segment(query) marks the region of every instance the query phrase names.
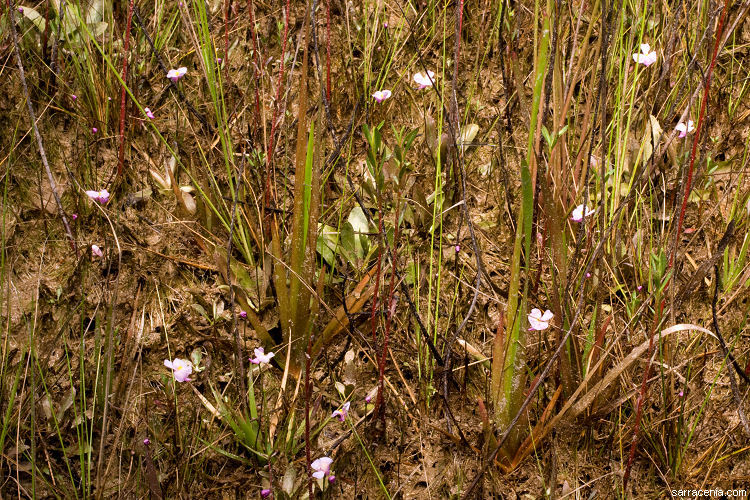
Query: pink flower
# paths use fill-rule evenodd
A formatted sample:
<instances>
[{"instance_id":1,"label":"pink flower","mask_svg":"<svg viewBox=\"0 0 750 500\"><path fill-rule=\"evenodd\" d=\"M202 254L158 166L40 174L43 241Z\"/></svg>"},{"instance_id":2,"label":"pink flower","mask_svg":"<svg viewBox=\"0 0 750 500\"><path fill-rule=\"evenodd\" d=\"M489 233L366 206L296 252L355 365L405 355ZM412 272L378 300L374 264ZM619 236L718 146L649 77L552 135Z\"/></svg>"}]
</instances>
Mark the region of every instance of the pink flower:
<instances>
[{"instance_id":1,"label":"pink flower","mask_svg":"<svg viewBox=\"0 0 750 500\"><path fill-rule=\"evenodd\" d=\"M99 133L98 132L98 128L94 127L92 127L92 129L91 129L93 134Z\"/></svg>"},{"instance_id":2,"label":"pink flower","mask_svg":"<svg viewBox=\"0 0 750 500\"><path fill-rule=\"evenodd\" d=\"M154 119L155 117L153 113L150 109L150 108L147 107L143 109L146 115L149 119Z\"/></svg>"},{"instance_id":3,"label":"pink flower","mask_svg":"<svg viewBox=\"0 0 750 500\"><path fill-rule=\"evenodd\" d=\"M167 74L167 78L169 78L173 83L177 83L179 79L183 77L186 73L188 68L184 67L179 67L181 68L173 69L169 70Z\"/></svg>"},{"instance_id":4,"label":"pink flower","mask_svg":"<svg viewBox=\"0 0 750 500\"><path fill-rule=\"evenodd\" d=\"M413 80L417 83L419 89L422 89L433 86L435 76L434 72L428 70L426 75L421 72L417 73L413 76Z\"/></svg>"},{"instance_id":5,"label":"pink flower","mask_svg":"<svg viewBox=\"0 0 750 500\"><path fill-rule=\"evenodd\" d=\"M251 363L256 364L262 365L270 363L271 359L276 355L272 352L265 354L263 347L253 349L256 357L249 360Z\"/></svg>"},{"instance_id":6,"label":"pink flower","mask_svg":"<svg viewBox=\"0 0 750 500\"><path fill-rule=\"evenodd\" d=\"M461 249L460 245L456 245L455 248L455 252L458 253L460 252L460 247Z\"/></svg>"},{"instance_id":7,"label":"pink flower","mask_svg":"<svg viewBox=\"0 0 750 500\"><path fill-rule=\"evenodd\" d=\"M261 498L268 498L271 494L272 493L271 489L262 489L261 492Z\"/></svg>"},{"instance_id":8,"label":"pink flower","mask_svg":"<svg viewBox=\"0 0 750 500\"><path fill-rule=\"evenodd\" d=\"M632 55L634 62L642 64L647 67L657 61L658 57L656 51L650 51L650 45L645 43L640 45L641 53L635 53Z\"/></svg>"},{"instance_id":9,"label":"pink flower","mask_svg":"<svg viewBox=\"0 0 750 500\"><path fill-rule=\"evenodd\" d=\"M143 444L146 446L150 445L151 442L149 438L145 438L143 441Z\"/></svg>"},{"instance_id":10,"label":"pink flower","mask_svg":"<svg viewBox=\"0 0 750 500\"><path fill-rule=\"evenodd\" d=\"M178 358L176 358L172 361L165 359L164 362L164 366L173 370L173 374L174 378L177 382L181 382L190 381L189 377L193 370L192 362Z\"/></svg>"},{"instance_id":11,"label":"pink flower","mask_svg":"<svg viewBox=\"0 0 750 500\"><path fill-rule=\"evenodd\" d=\"M75 94L71 94L71 96L74 101L77 100L77 96Z\"/></svg>"},{"instance_id":12,"label":"pink flower","mask_svg":"<svg viewBox=\"0 0 750 500\"><path fill-rule=\"evenodd\" d=\"M78 217L78 215L74 213L74 214L71 215L72 220L76 220Z\"/></svg>"},{"instance_id":13,"label":"pink flower","mask_svg":"<svg viewBox=\"0 0 750 500\"><path fill-rule=\"evenodd\" d=\"M385 100L391 97L392 93L390 90L386 89L378 91L377 91L372 94L372 97L379 103L381 103Z\"/></svg>"},{"instance_id":14,"label":"pink flower","mask_svg":"<svg viewBox=\"0 0 750 500\"><path fill-rule=\"evenodd\" d=\"M693 132L694 128L694 122L689 119L687 125L682 122L678 123L674 130L679 131L679 138L684 138L689 133Z\"/></svg>"},{"instance_id":15,"label":"pink flower","mask_svg":"<svg viewBox=\"0 0 750 500\"><path fill-rule=\"evenodd\" d=\"M247 318L247 312L243 310L239 313L240 318L245 319Z\"/></svg>"},{"instance_id":16,"label":"pink flower","mask_svg":"<svg viewBox=\"0 0 750 500\"><path fill-rule=\"evenodd\" d=\"M682 390L680 390L678 395L680 396L678 397L683 397L684 395L684 391Z\"/></svg>"},{"instance_id":17,"label":"pink flower","mask_svg":"<svg viewBox=\"0 0 750 500\"><path fill-rule=\"evenodd\" d=\"M95 257L103 257L103 253L100 247L95 244L91 245L92 256Z\"/></svg>"},{"instance_id":18,"label":"pink flower","mask_svg":"<svg viewBox=\"0 0 750 500\"><path fill-rule=\"evenodd\" d=\"M539 309L535 308L528 314L528 319L531 326L530 330L542 331L549 327L549 321L553 318L553 314L550 310L546 310L543 314Z\"/></svg>"},{"instance_id":19,"label":"pink flower","mask_svg":"<svg viewBox=\"0 0 750 500\"><path fill-rule=\"evenodd\" d=\"M86 193L91 199L100 203L101 204L105 204L108 202L110 195L106 188L100 191L87 190Z\"/></svg>"},{"instance_id":20,"label":"pink flower","mask_svg":"<svg viewBox=\"0 0 750 500\"><path fill-rule=\"evenodd\" d=\"M314 477L317 479L322 479L327 476L331 475L330 467L333 461L331 458L325 456L312 461L311 467L314 471L312 475Z\"/></svg>"},{"instance_id":21,"label":"pink flower","mask_svg":"<svg viewBox=\"0 0 750 500\"><path fill-rule=\"evenodd\" d=\"M338 418L343 423L348 415L348 414L350 406L350 402L346 402L342 407L342 408L336 410L331 414L331 418Z\"/></svg>"},{"instance_id":22,"label":"pink flower","mask_svg":"<svg viewBox=\"0 0 750 500\"><path fill-rule=\"evenodd\" d=\"M588 208L581 204L576 207L573 211L570 219L576 222L581 222L586 217L594 213L594 210Z\"/></svg>"}]
</instances>

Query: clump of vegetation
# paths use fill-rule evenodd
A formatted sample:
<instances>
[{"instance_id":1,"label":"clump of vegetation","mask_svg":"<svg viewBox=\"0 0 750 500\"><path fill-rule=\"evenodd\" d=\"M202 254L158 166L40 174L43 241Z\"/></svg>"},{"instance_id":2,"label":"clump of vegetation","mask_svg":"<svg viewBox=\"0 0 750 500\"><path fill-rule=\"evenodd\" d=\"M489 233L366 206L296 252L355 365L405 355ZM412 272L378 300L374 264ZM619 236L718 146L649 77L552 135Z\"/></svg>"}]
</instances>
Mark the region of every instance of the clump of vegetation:
<instances>
[{"instance_id":1,"label":"clump of vegetation","mask_svg":"<svg viewBox=\"0 0 750 500\"><path fill-rule=\"evenodd\" d=\"M750 122L746 53L750 44L748 2L542 1L446 2L320 1L292 2L48 0L27 5L8 0L0 13L4 103L0 104L2 189L0 419L0 497L48 498L131 497L392 498L488 498L510 493L543 497L662 497L665 490L740 489L747 474L750 276L748 253Z\"/></svg>"}]
</instances>

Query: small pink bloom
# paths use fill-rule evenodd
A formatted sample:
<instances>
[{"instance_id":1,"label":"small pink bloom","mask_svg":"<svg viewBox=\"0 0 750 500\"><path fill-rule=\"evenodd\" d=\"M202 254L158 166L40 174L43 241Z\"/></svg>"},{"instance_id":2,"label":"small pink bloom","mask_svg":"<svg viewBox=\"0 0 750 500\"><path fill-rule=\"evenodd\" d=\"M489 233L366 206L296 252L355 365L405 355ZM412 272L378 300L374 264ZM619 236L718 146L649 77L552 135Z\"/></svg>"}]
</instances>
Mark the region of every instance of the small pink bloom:
<instances>
[{"instance_id":1,"label":"small pink bloom","mask_svg":"<svg viewBox=\"0 0 750 500\"><path fill-rule=\"evenodd\" d=\"M372 97L379 103L381 103L387 99L391 97L392 93L390 90L386 89L378 91L377 91L372 94Z\"/></svg>"},{"instance_id":2,"label":"small pink bloom","mask_svg":"<svg viewBox=\"0 0 750 500\"><path fill-rule=\"evenodd\" d=\"M276 355L272 351L266 354L263 347L253 349L256 357L249 360L251 363L256 364L262 365L270 363L271 359Z\"/></svg>"},{"instance_id":3,"label":"small pink bloom","mask_svg":"<svg viewBox=\"0 0 750 500\"><path fill-rule=\"evenodd\" d=\"M150 108L147 107L143 109L146 115L149 119L154 119L155 117L153 113L150 109Z\"/></svg>"},{"instance_id":4,"label":"small pink bloom","mask_svg":"<svg viewBox=\"0 0 750 500\"><path fill-rule=\"evenodd\" d=\"M217 64L220 65L222 64L223 60L222 58L218 57L216 60Z\"/></svg>"},{"instance_id":5,"label":"small pink bloom","mask_svg":"<svg viewBox=\"0 0 750 500\"><path fill-rule=\"evenodd\" d=\"M694 128L694 122L689 119L687 125L682 122L678 123L674 130L679 131L679 138L684 138L689 133L693 132Z\"/></svg>"},{"instance_id":6,"label":"small pink bloom","mask_svg":"<svg viewBox=\"0 0 750 500\"><path fill-rule=\"evenodd\" d=\"M460 245L456 245L455 248L455 252L458 253L460 252Z\"/></svg>"},{"instance_id":7,"label":"small pink bloom","mask_svg":"<svg viewBox=\"0 0 750 500\"><path fill-rule=\"evenodd\" d=\"M165 359L164 362L164 366L168 368L172 369L174 378L177 382L181 382L190 381L189 377L193 370L192 362L178 358L176 358L172 361Z\"/></svg>"},{"instance_id":8,"label":"small pink bloom","mask_svg":"<svg viewBox=\"0 0 750 500\"><path fill-rule=\"evenodd\" d=\"M71 215L72 220L76 220L78 217L78 215L74 213L74 214Z\"/></svg>"},{"instance_id":9,"label":"small pink bloom","mask_svg":"<svg viewBox=\"0 0 750 500\"><path fill-rule=\"evenodd\" d=\"M682 390L680 390L679 395L678 393L679 397L683 397L684 395L684 391Z\"/></svg>"},{"instance_id":10,"label":"small pink bloom","mask_svg":"<svg viewBox=\"0 0 750 500\"><path fill-rule=\"evenodd\" d=\"M90 190L86 191L86 194L93 200L101 204L105 204L108 202L110 195L106 188L100 191L96 191Z\"/></svg>"},{"instance_id":11,"label":"small pink bloom","mask_svg":"<svg viewBox=\"0 0 750 500\"><path fill-rule=\"evenodd\" d=\"M94 127L92 127L92 129L91 129L93 134L99 133L98 132L98 128Z\"/></svg>"},{"instance_id":12,"label":"small pink bloom","mask_svg":"<svg viewBox=\"0 0 750 500\"><path fill-rule=\"evenodd\" d=\"M268 498L271 494L272 493L271 489L262 489L261 492L261 498Z\"/></svg>"},{"instance_id":13,"label":"small pink bloom","mask_svg":"<svg viewBox=\"0 0 750 500\"><path fill-rule=\"evenodd\" d=\"M150 439L146 438L143 440L143 444L146 446L150 445L151 442Z\"/></svg>"},{"instance_id":14,"label":"small pink bloom","mask_svg":"<svg viewBox=\"0 0 750 500\"><path fill-rule=\"evenodd\" d=\"M427 74L420 73L422 72L417 73L413 76L413 80L417 83L419 89L423 89L432 86L434 82L435 73L432 71L427 70Z\"/></svg>"},{"instance_id":15,"label":"small pink bloom","mask_svg":"<svg viewBox=\"0 0 750 500\"><path fill-rule=\"evenodd\" d=\"M74 94L71 95L71 96L74 101L77 100L77 96Z\"/></svg>"},{"instance_id":16,"label":"small pink bloom","mask_svg":"<svg viewBox=\"0 0 750 500\"><path fill-rule=\"evenodd\" d=\"M311 467L314 471L312 475L314 477L317 479L322 479L327 476L331 476L330 467L333 461L331 458L325 456L312 461Z\"/></svg>"},{"instance_id":17,"label":"small pink bloom","mask_svg":"<svg viewBox=\"0 0 750 500\"><path fill-rule=\"evenodd\" d=\"M23 13L24 12L23 7L18 7L18 11L19 13Z\"/></svg>"},{"instance_id":18,"label":"small pink bloom","mask_svg":"<svg viewBox=\"0 0 750 500\"><path fill-rule=\"evenodd\" d=\"M588 272L585 274L586 278L590 278L591 277L591 273L589 272Z\"/></svg>"},{"instance_id":19,"label":"small pink bloom","mask_svg":"<svg viewBox=\"0 0 750 500\"><path fill-rule=\"evenodd\" d=\"M528 315L528 319L531 326L530 330L542 331L548 328L550 320L553 318L553 314L550 310L546 310L543 314L540 309L534 308Z\"/></svg>"},{"instance_id":20,"label":"small pink bloom","mask_svg":"<svg viewBox=\"0 0 750 500\"><path fill-rule=\"evenodd\" d=\"M247 312L243 310L239 313L240 318L245 319L247 318Z\"/></svg>"},{"instance_id":21,"label":"small pink bloom","mask_svg":"<svg viewBox=\"0 0 750 500\"><path fill-rule=\"evenodd\" d=\"M634 62L642 64L647 67L657 61L658 57L656 51L650 51L650 45L645 43L640 45L641 53L635 53L632 55Z\"/></svg>"},{"instance_id":22,"label":"small pink bloom","mask_svg":"<svg viewBox=\"0 0 750 500\"><path fill-rule=\"evenodd\" d=\"M92 256L97 257L103 257L103 253L100 247L95 244L91 245Z\"/></svg>"},{"instance_id":23,"label":"small pink bloom","mask_svg":"<svg viewBox=\"0 0 750 500\"><path fill-rule=\"evenodd\" d=\"M336 410L331 414L331 418L338 418L343 423L348 415L348 414L350 406L350 402L346 402L342 407L342 408Z\"/></svg>"},{"instance_id":24,"label":"small pink bloom","mask_svg":"<svg viewBox=\"0 0 750 500\"><path fill-rule=\"evenodd\" d=\"M643 287L642 285L638 285L637 287L637 291L642 291Z\"/></svg>"},{"instance_id":25,"label":"small pink bloom","mask_svg":"<svg viewBox=\"0 0 750 500\"><path fill-rule=\"evenodd\" d=\"M594 213L594 210L587 208L583 204L576 206L572 213L571 218L574 222L581 222L586 217Z\"/></svg>"},{"instance_id":26,"label":"small pink bloom","mask_svg":"<svg viewBox=\"0 0 750 500\"><path fill-rule=\"evenodd\" d=\"M188 68L184 67L179 67L181 68L173 69L169 70L166 77L173 81L171 82L177 83L179 79L183 77L186 73Z\"/></svg>"},{"instance_id":27,"label":"small pink bloom","mask_svg":"<svg viewBox=\"0 0 750 500\"><path fill-rule=\"evenodd\" d=\"M366 403L370 403L372 399L372 397L368 395L368 396L365 397L365 401Z\"/></svg>"},{"instance_id":28,"label":"small pink bloom","mask_svg":"<svg viewBox=\"0 0 750 500\"><path fill-rule=\"evenodd\" d=\"M332 475L331 474L328 478L329 483L334 483L336 479L336 476Z\"/></svg>"}]
</instances>

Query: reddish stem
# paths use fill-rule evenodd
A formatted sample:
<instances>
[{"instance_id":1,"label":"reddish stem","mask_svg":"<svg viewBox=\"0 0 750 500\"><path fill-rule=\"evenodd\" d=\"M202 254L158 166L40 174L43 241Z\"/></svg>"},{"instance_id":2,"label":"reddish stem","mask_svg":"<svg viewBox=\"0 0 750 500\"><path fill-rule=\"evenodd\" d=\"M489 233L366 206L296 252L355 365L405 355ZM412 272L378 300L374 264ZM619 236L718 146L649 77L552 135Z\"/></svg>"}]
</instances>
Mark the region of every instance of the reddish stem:
<instances>
[{"instance_id":1,"label":"reddish stem","mask_svg":"<svg viewBox=\"0 0 750 500\"><path fill-rule=\"evenodd\" d=\"M387 358L389 337L391 321L395 311L396 302L394 301L394 297L396 270L397 248L396 242L398 241L399 233L399 223L400 199L396 206L395 217L394 242L392 254L393 259L389 286L388 301L389 307L386 318L382 351L379 361L379 383L375 406L373 414L376 418L379 414L384 419L384 413L382 410L384 387L384 374Z\"/></svg>"},{"instance_id":2,"label":"reddish stem","mask_svg":"<svg viewBox=\"0 0 750 500\"><path fill-rule=\"evenodd\" d=\"M311 346L312 344L310 336L308 340L307 350L305 358L305 448L308 482L308 498L313 498L313 494L311 462L310 427L309 417L310 407L310 380L309 375L311 355Z\"/></svg>"},{"instance_id":3,"label":"reddish stem","mask_svg":"<svg viewBox=\"0 0 750 500\"><path fill-rule=\"evenodd\" d=\"M378 253L378 257L376 274L375 289L373 297L371 316L372 333L374 342L377 342L377 310L380 286L380 280L382 261L382 245L379 246ZM383 232L381 203L380 196L378 196L378 215L379 217L378 232L382 239Z\"/></svg>"},{"instance_id":4,"label":"reddish stem","mask_svg":"<svg viewBox=\"0 0 750 500\"><path fill-rule=\"evenodd\" d=\"M720 46L726 14L729 8L729 0L725 0L724 7L720 18L711 61L704 85L704 95L701 104L699 118L693 139L687 180L683 197L673 251L670 258L669 267L673 266L679 239L681 234L687 203L691 189L695 159L702 126L704 119L712 77L713 70L715 66L719 47Z\"/></svg>"},{"instance_id":5,"label":"reddish stem","mask_svg":"<svg viewBox=\"0 0 750 500\"><path fill-rule=\"evenodd\" d=\"M255 89L256 123L260 123L261 118L260 105L259 90L262 72L262 66L260 60L260 56L256 41L254 14L253 0L248 0L248 8L250 20L250 32L253 52L255 56L255 64L256 84Z\"/></svg>"},{"instance_id":6,"label":"reddish stem","mask_svg":"<svg viewBox=\"0 0 750 500\"><path fill-rule=\"evenodd\" d=\"M128 11L125 34L122 70L122 80L120 96L120 110L119 133L120 139L118 159L117 177L119 178L123 175L124 164L125 142L126 97L125 84L127 80L128 68L128 57L132 18L134 0L130 0L128 6Z\"/></svg>"},{"instance_id":7,"label":"reddish stem","mask_svg":"<svg viewBox=\"0 0 750 500\"><path fill-rule=\"evenodd\" d=\"M326 4L327 12L326 40L326 98L330 103L330 90L331 86L330 81L330 0L327 0Z\"/></svg>"},{"instance_id":8,"label":"reddish stem","mask_svg":"<svg viewBox=\"0 0 750 500\"><path fill-rule=\"evenodd\" d=\"M673 251L671 255L668 268L672 268L674 264L678 243L682 230L687 203L691 189L694 166L698 143L706 109L711 83L713 70L715 66L719 47L721 41L726 15L729 8L729 0L725 0L724 7L720 17L711 61L704 84L704 94L701 106L699 117L692 144L688 174L682 202ZM644 374L638 399L633 434L629 456L623 478L623 490L626 489L638 443L643 406L647 396L648 384L652 368L651 360L655 346L654 338L661 316L664 304L664 298L659 303L658 312L655 316L650 336L648 356L648 364ZM671 283L671 277L665 288L665 293Z\"/></svg>"},{"instance_id":9,"label":"reddish stem","mask_svg":"<svg viewBox=\"0 0 750 500\"><path fill-rule=\"evenodd\" d=\"M223 54L224 58L225 68L228 68L227 60L229 44L229 20L231 5L231 0L225 0L224 25L224 47L225 49Z\"/></svg>"},{"instance_id":10,"label":"reddish stem","mask_svg":"<svg viewBox=\"0 0 750 500\"><path fill-rule=\"evenodd\" d=\"M280 107L279 102L282 84L285 68L285 57L289 26L290 4L290 0L287 0L285 11L285 21L284 34L282 43L281 62L278 78L274 104L275 108L272 121L266 160L266 185L264 193L264 209L269 206L271 191L271 172L273 164L274 141Z\"/></svg>"}]
</instances>

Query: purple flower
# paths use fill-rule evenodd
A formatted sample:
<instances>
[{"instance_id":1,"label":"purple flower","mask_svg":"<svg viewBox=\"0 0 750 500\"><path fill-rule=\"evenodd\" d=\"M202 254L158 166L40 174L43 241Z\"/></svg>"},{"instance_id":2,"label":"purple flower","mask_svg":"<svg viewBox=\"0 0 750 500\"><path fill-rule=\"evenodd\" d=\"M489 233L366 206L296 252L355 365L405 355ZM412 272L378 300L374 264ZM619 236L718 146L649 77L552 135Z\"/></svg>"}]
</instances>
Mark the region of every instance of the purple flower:
<instances>
[{"instance_id":1,"label":"purple flower","mask_svg":"<svg viewBox=\"0 0 750 500\"><path fill-rule=\"evenodd\" d=\"M433 86L434 81L435 73L428 70L426 74L420 73L422 72L416 73L413 77L413 79L418 86L418 89L422 89Z\"/></svg>"},{"instance_id":2,"label":"purple flower","mask_svg":"<svg viewBox=\"0 0 750 500\"><path fill-rule=\"evenodd\" d=\"M350 402L346 402L342 407L342 408L336 410L331 414L331 418L338 418L343 423L348 415L348 414L350 406Z\"/></svg>"},{"instance_id":3,"label":"purple flower","mask_svg":"<svg viewBox=\"0 0 750 500\"><path fill-rule=\"evenodd\" d=\"M98 128L94 127L92 127L92 129L91 129L93 134L99 133L98 132Z\"/></svg>"},{"instance_id":4,"label":"purple flower","mask_svg":"<svg viewBox=\"0 0 750 500\"><path fill-rule=\"evenodd\" d=\"M553 314L550 310L546 310L543 314L540 309L534 308L528 315L528 319L531 326L530 330L542 331L549 327L549 321L553 318Z\"/></svg>"},{"instance_id":5,"label":"purple flower","mask_svg":"<svg viewBox=\"0 0 750 500\"><path fill-rule=\"evenodd\" d=\"M77 96L75 94L71 94L71 96L74 101L77 100Z\"/></svg>"},{"instance_id":6,"label":"purple flower","mask_svg":"<svg viewBox=\"0 0 750 500\"><path fill-rule=\"evenodd\" d=\"M270 363L271 359L276 355L272 351L266 354L263 347L254 348L255 358L250 358L249 361L254 364L264 365Z\"/></svg>"},{"instance_id":7,"label":"purple flower","mask_svg":"<svg viewBox=\"0 0 750 500\"><path fill-rule=\"evenodd\" d=\"M193 370L192 362L178 358L176 358L172 361L165 359L164 362L164 366L168 368L172 369L174 378L177 382L181 382L190 381L189 377Z\"/></svg>"},{"instance_id":8,"label":"purple flower","mask_svg":"<svg viewBox=\"0 0 750 500\"><path fill-rule=\"evenodd\" d=\"M455 252L458 253L460 252L460 247L461 249L460 245L455 245Z\"/></svg>"},{"instance_id":9,"label":"purple flower","mask_svg":"<svg viewBox=\"0 0 750 500\"><path fill-rule=\"evenodd\" d=\"M91 245L92 256L95 257L99 257L99 258L103 257L103 253L100 247L95 244Z\"/></svg>"},{"instance_id":10,"label":"purple flower","mask_svg":"<svg viewBox=\"0 0 750 500\"><path fill-rule=\"evenodd\" d=\"M392 93L390 90L386 89L378 91L377 91L372 94L372 97L379 103L381 103L387 99L391 97Z\"/></svg>"},{"instance_id":11,"label":"purple flower","mask_svg":"<svg viewBox=\"0 0 750 500\"><path fill-rule=\"evenodd\" d=\"M153 113L150 109L150 108L147 107L143 109L146 115L149 119L154 119L155 117Z\"/></svg>"},{"instance_id":12,"label":"purple flower","mask_svg":"<svg viewBox=\"0 0 750 500\"><path fill-rule=\"evenodd\" d=\"M243 310L241 311L240 311L239 315L242 319L246 319L247 317L247 312Z\"/></svg>"},{"instance_id":13,"label":"purple flower","mask_svg":"<svg viewBox=\"0 0 750 500\"><path fill-rule=\"evenodd\" d=\"M105 204L108 202L110 195L106 188L99 191L87 190L86 193L91 199L101 204Z\"/></svg>"},{"instance_id":14,"label":"purple flower","mask_svg":"<svg viewBox=\"0 0 750 500\"><path fill-rule=\"evenodd\" d=\"M674 130L679 131L679 138L684 138L689 133L693 132L694 128L694 122L689 119L687 125L682 122L678 123Z\"/></svg>"},{"instance_id":15,"label":"purple flower","mask_svg":"<svg viewBox=\"0 0 750 500\"><path fill-rule=\"evenodd\" d=\"M271 489L262 489L261 492L261 498L268 498L272 493Z\"/></svg>"},{"instance_id":16,"label":"purple flower","mask_svg":"<svg viewBox=\"0 0 750 500\"><path fill-rule=\"evenodd\" d=\"M312 476L318 479L322 479L327 476L332 476L330 469L330 467L333 461L330 457L323 456L323 457L317 459L312 462L311 467L313 470Z\"/></svg>"},{"instance_id":17,"label":"purple flower","mask_svg":"<svg viewBox=\"0 0 750 500\"><path fill-rule=\"evenodd\" d=\"M143 444L146 446L150 445L151 443L150 439L146 438L143 440Z\"/></svg>"},{"instance_id":18,"label":"purple flower","mask_svg":"<svg viewBox=\"0 0 750 500\"><path fill-rule=\"evenodd\" d=\"M657 61L658 57L656 51L650 51L650 45L645 43L640 45L641 53L635 53L632 55L634 62L642 64L647 67Z\"/></svg>"},{"instance_id":19,"label":"purple flower","mask_svg":"<svg viewBox=\"0 0 750 500\"><path fill-rule=\"evenodd\" d=\"M167 74L167 78L169 78L173 83L177 83L181 77L182 78L185 75L187 71L187 67L179 67L181 68L173 69L169 70Z\"/></svg>"},{"instance_id":20,"label":"purple flower","mask_svg":"<svg viewBox=\"0 0 750 500\"><path fill-rule=\"evenodd\" d=\"M76 220L78 217L78 215L74 213L74 214L71 215L72 220Z\"/></svg>"}]
</instances>

